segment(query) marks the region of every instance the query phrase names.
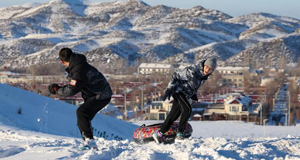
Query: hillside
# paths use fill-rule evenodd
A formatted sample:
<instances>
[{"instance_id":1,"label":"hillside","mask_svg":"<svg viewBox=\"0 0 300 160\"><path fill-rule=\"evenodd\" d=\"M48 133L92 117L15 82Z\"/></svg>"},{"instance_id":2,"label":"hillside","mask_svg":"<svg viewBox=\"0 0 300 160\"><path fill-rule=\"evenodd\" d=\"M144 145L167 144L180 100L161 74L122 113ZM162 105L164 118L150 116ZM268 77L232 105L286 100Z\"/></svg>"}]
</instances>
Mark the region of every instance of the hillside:
<instances>
[{"instance_id":1,"label":"hillside","mask_svg":"<svg viewBox=\"0 0 300 160\"><path fill-rule=\"evenodd\" d=\"M0 84L0 121L5 125L11 126L15 127L19 129L45 133L62 136L75 137L80 138L81 136L77 127L77 123L76 112L77 107L61 101L56 100L46 97L27 91L6 85ZM111 136L111 134L119 137L123 139L132 139L132 133L138 126L98 113L92 122L92 126L99 132L103 132L105 131L107 135ZM19 110L22 114L17 114Z\"/></svg>"},{"instance_id":2,"label":"hillside","mask_svg":"<svg viewBox=\"0 0 300 160\"><path fill-rule=\"evenodd\" d=\"M208 9L198 6L188 9L175 8L161 5L151 6L139 0L134 0L94 3L90 3L80 0L53 0L39 5L28 5L7 7L0 10L0 54L0 66L5 66L11 68L25 68L35 64L43 64L57 61L57 51L63 47L69 47L76 51L87 55L89 61L101 64L116 65L120 59L128 60L130 64L134 64L135 60L144 57L150 62L183 63L187 62L191 63L196 58L218 57L220 63L225 62L229 64L240 65L246 51L253 57L258 57L252 53L259 54L260 60L274 57L287 56L288 62L297 62L300 52L294 44L299 40L300 20L293 18L265 13L254 13L237 17L233 17L221 11ZM273 40L284 40L279 49ZM270 64L277 64L278 58L272 58ZM271 52L264 54L266 50Z\"/></svg>"},{"instance_id":3,"label":"hillside","mask_svg":"<svg viewBox=\"0 0 300 160\"><path fill-rule=\"evenodd\" d=\"M206 159L220 159L224 160L241 159L300 159L300 151L299 126L262 126L251 123L238 122L234 121L190 121L194 131L192 137L188 139L183 143L169 144L165 145L152 142L144 145L138 144L132 141L132 136L135 129L142 124L149 124L160 123L157 121L141 121L133 122L134 124L118 120L114 118L99 114L93 119L93 126L102 133L106 132L107 137L104 138L95 133L96 142L99 150L92 150L84 152L78 150L77 146L82 142L77 130L75 113L76 106L71 105L10 86L0 84L0 158L5 160L26 159L34 160L47 159L59 159L63 160L78 159L94 160L103 159L115 159L119 160L130 159L153 159L157 160L174 159L189 159L193 160Z\"/></svg>"}]
</instances>

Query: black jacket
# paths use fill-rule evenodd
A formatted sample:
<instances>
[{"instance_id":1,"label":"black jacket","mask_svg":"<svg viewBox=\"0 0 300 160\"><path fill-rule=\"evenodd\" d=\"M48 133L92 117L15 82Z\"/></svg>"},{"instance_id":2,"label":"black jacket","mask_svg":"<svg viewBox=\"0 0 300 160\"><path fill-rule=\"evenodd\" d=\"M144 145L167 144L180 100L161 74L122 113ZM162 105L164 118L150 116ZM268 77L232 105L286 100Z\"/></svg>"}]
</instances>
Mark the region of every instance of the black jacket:
<instances>
[{"instance_id":1,"label":"black jacket","mask_svg":"<svg viewBox=\"0 0 300 160\"><path fill-rule=\"evenodd\" d=\"M210 74L206 75L203 74L204 64L204 62L207 60L200 60L195 64L187 67L182 70L177 70L179 71L174 72L168 85L169 90L170 89L174 89L176 93L177 92L181 92L184 93L187 98L188 99L192 97L193 95L197 94L197 90L198 90L200 86L202 86L207 79Z\"/></svg>"},{"instance_id":2,"label":"black jacket","mask_svg":"<svg viewBox=\"0 0 300 160\"><path fill-rule=\"evenodd\" d=\"M103 100L104 99L110 98L112 94L112 91L109 84L103 74L101 73L95 68L89 64L88 64L85 56L81 54L77 54L73 53L71 56L69 66L66 70L68 72L68 76L67 77L69 81L69 84L62 87L57 90L57 94L61 96L69 96L77 94L79 92L83 93L82 94L83 99L86 100L92 98Z\"/></svg>"}]
</instances>

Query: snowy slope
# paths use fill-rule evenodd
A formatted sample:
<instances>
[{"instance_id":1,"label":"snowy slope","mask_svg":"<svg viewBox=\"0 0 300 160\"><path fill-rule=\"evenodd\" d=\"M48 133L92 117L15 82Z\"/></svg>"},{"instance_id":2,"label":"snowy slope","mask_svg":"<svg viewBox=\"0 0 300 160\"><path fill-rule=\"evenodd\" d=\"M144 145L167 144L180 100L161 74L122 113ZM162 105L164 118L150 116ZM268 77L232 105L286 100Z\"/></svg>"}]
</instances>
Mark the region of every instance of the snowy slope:
<instances>
[{"instance_id":1,"label":"snowy slope","mask_svg":"<svg viewBox=\"0 0 300 160\"><path fill-rule=\"evenodd\" d=\"M16 127L21 129L52 134L61 136L80 137L79 131L77 127L76 112L77 107L66 103L61 101L57 101L46 97L41 96L37 94L9 86L0 84L0 121L4 124ZM98 131L103 132L105 131L107 135L111 136L113 134L124 139L132 139L132 133L138 126L118 120L111 117L100 114L97 114L92 122L92 126ZM125 133L123 128L119 126L127 127ZM19 109L21 109L21 114L17 114Z\"/></svg>"},{"instance_id":2,"label":"snowy slope","mask_svg":"<svg viewBox=\"0 0 300 160\"><path fill-rule=\"evenodd\" d=\"M187 140L181 144L172 144L164 145L151 142L147 144L141 145L131 141L127 140L118 141L114 140L105 140L102 138L97 138L96 141L100 151L93 150L85 152L80 151L75 147L80 144L79 138L64 137L17 129L0 124L0 158L7 160L21 160L28 159L32 160L49 159L61 159L65 160L74 159L79 159L94 160L103 159L107 160L112 159L120 160L129 159L144 160L148 159L150 160L183 159L200 160L209 159L232 160L253 159L257 160L264 159L291 159L295 160L300 158L300 138L292 136L276 137L276 133L285 130L286 128L273 128L266 127L266 130L272 130L274 136L265 138L261 137L257 138L252 138L247 131L252 128L257 128L252 124L243 124L222 122L208 123L204 122L200 127L195 123L191 123L195 130L201 130L204 137L194 134L194 137ZM231 138L208 136L212 132L206 133L205 129L209 128L218 134L222 133L223 129L217 129L221 127L227 128L228 134L237 132L246 136L242 138L232 137ZM299 130L299 127L290 127L291 130ZM258 126L259 129L264 129Z\"/></svg>"},{"instance_id":3,"label":"snowy slope","mask_svg":"<svg viewBox=\"0 0 300 160\"><path fill-rule=\"evenodd\" d=\"M144 145L137 144L131 140L134 129L142 124L151 124L160 122L158 121L140 121L134 122L136 125L111 118L100 114L95 117L93 126L107 131L108 135L112 134L121 136L124 140L116 140L111 136L105 138L96 138L96 142L99 148L99 151L92 150L84 152L78 150L77 147L81 142L81 138L75 134L76 126L75 112L76 107L71 105L16 88L0 84L0 158L6 160L33 160L50 159L69 160L73 159L96 160L102 159L107 160L113 159L120 160L129 159L144 160L148 159L155 160L189 159L193 160L216 159L225 160L258 159L274 159L278 160L285 159L300 159L300 133L299 126L261 126L250 123L227 121L205 122L193 121L190 122L194 130L192 137L181 144L173 144L163 145L152 142ZM22 114L17 114L18 108L22 108Z\"/></svg>"}]
</instances>

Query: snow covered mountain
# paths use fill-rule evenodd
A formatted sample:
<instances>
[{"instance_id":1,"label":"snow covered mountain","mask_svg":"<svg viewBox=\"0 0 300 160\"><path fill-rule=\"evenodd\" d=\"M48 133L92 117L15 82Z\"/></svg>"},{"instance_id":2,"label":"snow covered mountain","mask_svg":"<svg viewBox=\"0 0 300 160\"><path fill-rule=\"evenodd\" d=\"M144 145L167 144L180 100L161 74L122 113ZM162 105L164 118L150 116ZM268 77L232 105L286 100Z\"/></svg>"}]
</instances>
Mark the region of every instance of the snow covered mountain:
<instances>
[{"instance_id":1,"label":"snow covered mountain","mask_svg":"<svg viewBox=\"0 0 300 160\"><path fill-rule=\"evenodd\" d=\"M236 17L232 17L220 11L207 9L200 6L196 6L190 9L181 9L161 5L151 6L139 0L133 0L97 3L88 3L82 0L53 0L46 3L32 5L14 6L0 9L0 65L12 68L23 68L35 64L42 64L57 60L57 51L63 47L69 47L76 51L87 55L90 62L96 61L102 63L107 63L107 59L113 66L119 58L128 59L132 64L136 58L145 57L148 61L157 62L193 62L196 55L196 59L216 56L222 61L229 63L239 64L245 52L259 54L261 60L268 57L267 50L275 54L271 57L278 57L284 55L288 57L289 62L294 62L298 60L300 52L295 45L295 41L299 41L300 20L288 17L279 16L266 13L255 13ZM284 41L279 50L276 46L275 40ZM278 59L274 58L271 63L276 64Z\"/></svg>"}]
</instances>

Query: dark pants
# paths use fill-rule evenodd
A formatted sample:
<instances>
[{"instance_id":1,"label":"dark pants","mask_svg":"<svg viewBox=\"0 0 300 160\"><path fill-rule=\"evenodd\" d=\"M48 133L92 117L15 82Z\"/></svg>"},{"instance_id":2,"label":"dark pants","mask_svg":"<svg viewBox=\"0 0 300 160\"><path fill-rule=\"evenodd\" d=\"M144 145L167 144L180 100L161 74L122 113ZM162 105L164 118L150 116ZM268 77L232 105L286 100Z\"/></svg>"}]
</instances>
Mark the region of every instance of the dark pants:
<instances>
[{"instance_id":1,"label":"dark pants","mask_svg":"<svg viewBox=\"0 0 300 160\"><path fill-rule=\"evenodd\" d=\"M161 126L160 131L163 133L167 132L170 128L174 121L178 119L179 115L180 117L180 119L178 131L179 132L183 133L186 126L188 120L191 114L192 109L190 104L187 99L183 93L179 92L180 93L175 93L173 96L174 100L173 103L172 108L166 119L162 125Z\"/></svg>"},{"instance_id":2,"label":"dark pants","mask_svg":"<svg viewBox=\"0 0 300 160\"><path fill-rule=\"evenodd\" d=\"M86 138L93 139L93 132L91 124L91 122L94 117L97 113L99 111L103 108L109 103L111 98L107 98L109 99L101 100L97 100L89 99L82 104L77 110L76 112L77 116L77 124L83 138L84 139Z\"/></svg>"}]
</instances>

